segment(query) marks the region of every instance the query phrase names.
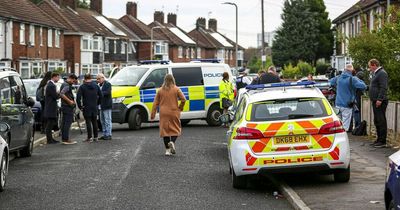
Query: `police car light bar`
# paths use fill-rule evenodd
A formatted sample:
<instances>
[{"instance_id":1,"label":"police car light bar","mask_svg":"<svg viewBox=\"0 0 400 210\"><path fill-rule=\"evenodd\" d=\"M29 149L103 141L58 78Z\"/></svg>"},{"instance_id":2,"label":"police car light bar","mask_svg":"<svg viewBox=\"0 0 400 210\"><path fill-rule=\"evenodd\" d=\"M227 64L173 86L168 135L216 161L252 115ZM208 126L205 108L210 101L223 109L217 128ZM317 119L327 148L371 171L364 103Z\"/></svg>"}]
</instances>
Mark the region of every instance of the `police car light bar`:
<instances>
[{"instance_id":1,"label":"police car light bar","mask_svg":"<svg viewBox=\"0 0 400 210\"><path fill-rule=\"evenodd\" d=\"M197 63L219 63L222 61L219 59L195 59L190 62Z\"/></svg>"},{"instance_id":2,"label":"police car light bar","mask_svg":"<svg viewBox=\"0 0 400 210\"><path fill-rule=\"evenodd\" d=\"M266 84L254 85L250 85L246 86L246 89L251 90L263 89L270 88L288 87L301 86L312 86L316 84L316 82L312 81L304 81L302 82L292 82L278 83Z\"/></svg>"},{"instance_id":3,"label":"police car light bar","mask_svg":"<svg viewBox=\"0 0 400 210\"><path fill-rule=\"evenodd\" d=\"M138 64L143 65L158 64L168 64L171 62L168 60L143 60L138 62L140 63Z\"/></svg>"}]
</instances>

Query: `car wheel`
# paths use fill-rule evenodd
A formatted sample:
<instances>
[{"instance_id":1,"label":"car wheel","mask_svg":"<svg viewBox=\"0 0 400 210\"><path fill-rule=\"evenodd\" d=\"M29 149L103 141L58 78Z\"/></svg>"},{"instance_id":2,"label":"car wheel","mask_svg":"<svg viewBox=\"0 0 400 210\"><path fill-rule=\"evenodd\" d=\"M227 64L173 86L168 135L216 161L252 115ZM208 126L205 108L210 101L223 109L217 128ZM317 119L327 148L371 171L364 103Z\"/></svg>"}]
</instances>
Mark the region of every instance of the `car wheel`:
<instances>
[{"instance_id":1,"label":"car wheel","mask_svg":"<svg viewBox=\"0 0 400 210\"><path fill-rule=\"evenodd\" d=\"M234 188L239 189L245 189L247 186L247 176L243 175L245 176L236 176L236 175L233 169L231 169L232 171L232 183Z\"/></svg>"},{"instance_id":2,"label":"car wheel","mask_svg":"<svg viewBox=\"0 0 400 210\"><path fill-rule=\"evenodd\" d=\"M387 209L390 210L396 210L395 206L394 201L392 198L391 201L390 201Z\"/></svg>"},{"instance_id":3,"label":"car wheel","mask_svg":"<svg viewBox=\"0 0 400 210\"><path fill-rule=\"evenodd\" d=\"M334 178L335 182L345 183L349 182L350 178L350 165L347 169L339 171L334 173Z\"/></svg>"},{"instance_id":4,"label":"car wheel","mask_svg":"<svg viewBox=\"0 0 400 210\"><path fill-rule=\"evenodd\" d=\"M34 144L34 131L31 131L29 136L28 137L28 144L23 150L22 149L20 153L22 157L28 157L32 156Z\"/></svg>"},{"instance_id":5,"label":"car wheel","mask_svg":"<svg viewBox=\"0 0 400 210\"><path fill-rule=\"evenodd\" d=\"M181 120L181 126L187 126L190 122L192 120L183 119L185 120Z\"/></svg>"},{"instance_id":6,"label":"car wheel","mask_svg":"<svg viewBox=\"0 0 400 210\"><path fill-rule=\"evenodd\" d=\"M8 172L8 159L6 151L3 151L3 155L0 164L0 192L4 191L6 183L6 179Z\"/></svg>"},{"instance_id":7,"label":"car wheel","mask_svg":"<svg viewBox=\"0 0 400 210\"><path fill-rule=\"evenodd\" d=\"M140 109L135 108L131 110L129 114L128 125L129 125L129 129L134 130L139 130L141 127L142 121L142 117L140 111Z\"/></svg>"},{"instance_id":8,"label":"car wheel","mask_svg":"<svg viewBox=\"0 0 400 210\"><path fill-rule=\"evenodd\" d=\"M208 125L213 126L217 126L221 125L221 121L220 123L219 119L222 114L222 112L219 106L219 104L215 104L210 107L208 112L207 114L207 118L206 120Z\"/></svg>"}]
</instances>

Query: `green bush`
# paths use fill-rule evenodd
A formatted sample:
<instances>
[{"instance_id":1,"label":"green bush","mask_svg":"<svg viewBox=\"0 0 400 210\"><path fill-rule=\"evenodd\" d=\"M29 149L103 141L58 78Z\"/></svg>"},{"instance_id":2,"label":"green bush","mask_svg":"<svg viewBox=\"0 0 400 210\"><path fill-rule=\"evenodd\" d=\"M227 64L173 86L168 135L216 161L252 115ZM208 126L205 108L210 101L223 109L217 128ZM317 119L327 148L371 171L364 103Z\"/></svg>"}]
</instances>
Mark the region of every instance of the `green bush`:
<instances>
[{"instance_id":1,"label":"green bush","mask_svg":"<svg viewBox=\"0 0 400 210\"><path fill-rule=\"evenodd\" d=\"M306 62L300 61L297 65L298 70L299 68L300 76L305 77L309 75L310 74L314 74L314 68L310 64Z\"/></svg>"},{"instance_id":2,"label":"green bush","mask_svg":"<svg viewBox=\"0 0 400 210\"><path fill-rule=\"evenodd\" d=\"M316 65L316 75L325 75L327 70L330 66L330 64L324 62L318 61Z\"/></svg>"},{"instance_id":3,"label":"green bush","mask_svg":"<svg viewBox=\"0 0 400 210\"><path fill-rule=\"evenodd\" d=\"M254 56L249 62L247 67L250 69L250 73L258 73L258 71L264 69L265 71L269 67L273 65L272 58L269 56L268 56L265 64L265 68L262 68L262 63L261 58Z\"/></svg>"},{"instance_id":4,"label":"green bush","mask_svg":"<svg viewBox=\"0 0 400 210\"><path fill-rule=\"evenodd\" d=\"M299 68L296 65L295 67L290 63L289 65L285 65L283 70L282 73L284 78L291 79L296 79L301 76Z\"/></svg>"}]
</instances>

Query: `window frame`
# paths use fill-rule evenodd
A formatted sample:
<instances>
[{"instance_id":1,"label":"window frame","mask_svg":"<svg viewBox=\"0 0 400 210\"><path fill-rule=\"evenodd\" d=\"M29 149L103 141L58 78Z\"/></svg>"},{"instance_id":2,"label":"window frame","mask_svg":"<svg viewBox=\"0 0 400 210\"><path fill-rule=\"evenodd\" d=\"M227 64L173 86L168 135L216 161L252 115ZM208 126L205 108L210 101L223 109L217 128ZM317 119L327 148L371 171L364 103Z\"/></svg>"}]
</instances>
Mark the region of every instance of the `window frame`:
<instances>
[{"instance_id":1,"label":"window frame","mask_svg":"<svg viewBox=\"0 0 400 210\"><path fill-rule=\"evenodd\" d=\"M40 40L40 46L43 46L43 27L40 27L39 32L39 40L40 38L39 42Z\"/></svg>"},{"instance_id":2,"label":"window frame","mask_svg":"<svg viewBox=\"0 0 400 210\"><path fill-rule=\"evenodd\" d=\"M104 41L104 51L105 53L109 53L109 46L110 42L109 44L109 39L106 38Z\"/></svg>"},{"instance_id":3,"label":"window frame","mask_svg":"<svg viewBox=\"0 0 400 210\"><path fill-rule=\"evenodd\" d=\"M48 47L53 47L53 29L49 28L48 31L48 37L47 44L48 42Z\"/></svg>"},{"instance_id":4,"label":"window frame","mask_svg":"<svg viewBox=\"0 0 400 210\"><path fill-rule=\"evenodd\" d=\"M34 46L35 44L35 26L33 25L29 25L29 41L31 46Z\"/></svg>"},{"instance_id":5,"label":"window frame","mask_svg":"<svg viewBox=\"0 0 400 210\"><path fill-rule=\"evenodd\" d=\"M178 58L183 58L183 48L184 47L180 46L178 48Z\"/></svg>"},{"instance_id":6,"label":"window frame","mask_svg":"<svg viewBox=\"0 0 400 210\"><path fill-rule=\"evenodd\" d=\"M19 34L20 43L21 45L25 45L26 44L26 40L24 39L26 39L25 34L25 25L24 23L20 23Z\"/></svg>"},{"instance_id":7,"label":"window frame","mask_svg":"<svg viewBox=\"0 0 400 210\"><path fill-rule=\"evenodd\" d=\"M121 54L126 54L126 43L123 41L121 41Z\"/></svg>"},{"instance_id":8,"label":"window frame","mask_svg":"<svg viewBox=\"0 0 400 210\"><path fill-rule=\"evenodd\" d=\"M55 34L54 38L55 42L55 44L54 44L57 49L58 47L59 49L60 45L61 31L56 29L54 34Z\"/></svg>"},{"instance_id":9,"label":"window frame","mask_svg":"<svg viewBox=\"0 0 400 210\"><path fill-rule=\"evenodd\" d=\"M202 51L200 47L197 47L197 59L201 59L202 55L201 57L201 54Z\"/></svg>"}]
</instances>

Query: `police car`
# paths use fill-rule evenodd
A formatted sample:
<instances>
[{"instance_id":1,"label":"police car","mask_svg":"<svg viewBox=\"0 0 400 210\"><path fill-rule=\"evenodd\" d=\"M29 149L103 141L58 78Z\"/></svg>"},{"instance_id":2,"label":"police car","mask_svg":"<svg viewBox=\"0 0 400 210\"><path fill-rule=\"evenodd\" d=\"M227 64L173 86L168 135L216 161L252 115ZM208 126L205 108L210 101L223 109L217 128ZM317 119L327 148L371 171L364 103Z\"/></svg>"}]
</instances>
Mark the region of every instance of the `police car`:
<instances>
[{"instance_id":1,"label":"police car","mask_svg":"<svg viewBox=\"0 0 400 210\"><path fill-rule=\"evenodd\" d=\"M330 173L334 174L335 182L348 182L350 178L350 153L348 137L335 111L318 88L313 86L314 82L300 82L298 83L281 83L262 85L248 86L246 91L240 98L235 113L233 122L227 134L230 165L233 187L238 188L245 188L248 176L253 175L276 173L317 171Z\"/></svg>"},{"instance_id":2,"label":"police car","mask_svg":"<svg viewBox=\"0 0 400 210\"><path fill-rule=\"evenodd\" d=\"M136 130L141 128L142 123L150 122L151 112L157 89L161 87L166 74L172 74L176 80L176 84L183 92L187 100L183 111L181 114L181 123L186 124L195 119L205 119L209 125L215 126L220 125L219 117L221 116L221 111L219 101L219 84L222 80L222 74L227 71L232 79L232 74L228 65L217 63L173 63L165 62L153 63L152 61L151 65L139 65L126 67L122 69L108 81L112 84L112 96L113 100L112 119L113 123L128 123L130 129ZM157 113L156 120L159 119Z\"/></svg>"},{"instance_id":3,"label":"police car","mask_svg":"<svg viewBox=\"0 0 400 210\"><path fill-rule=\"evenodd\" d=\"M393 210L400 209L400 151L399 151L389 157L389 161L387 169L387 177L385 187L385 199L386 209L391 210Z\"/></svg>"}]
</instances>

